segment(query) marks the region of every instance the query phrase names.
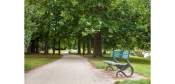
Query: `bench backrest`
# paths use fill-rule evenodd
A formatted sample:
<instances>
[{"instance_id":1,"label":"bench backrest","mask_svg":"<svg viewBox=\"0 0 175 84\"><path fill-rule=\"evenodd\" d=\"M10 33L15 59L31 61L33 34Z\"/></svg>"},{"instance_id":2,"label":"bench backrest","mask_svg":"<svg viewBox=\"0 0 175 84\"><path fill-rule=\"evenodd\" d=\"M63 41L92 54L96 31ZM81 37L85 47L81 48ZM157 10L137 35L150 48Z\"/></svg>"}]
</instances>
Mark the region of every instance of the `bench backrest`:
<instances>
[{"instance_id":1,"label":"bench backrest","mask_svg":"<svg viewBox=\"0 0 175 84\"><path fill-rule=\"evenodd\" d=\"M112 51L111 56L112 57L120 58L127 59L129 58L130 51Z\"/></svg>"}]
</instances>

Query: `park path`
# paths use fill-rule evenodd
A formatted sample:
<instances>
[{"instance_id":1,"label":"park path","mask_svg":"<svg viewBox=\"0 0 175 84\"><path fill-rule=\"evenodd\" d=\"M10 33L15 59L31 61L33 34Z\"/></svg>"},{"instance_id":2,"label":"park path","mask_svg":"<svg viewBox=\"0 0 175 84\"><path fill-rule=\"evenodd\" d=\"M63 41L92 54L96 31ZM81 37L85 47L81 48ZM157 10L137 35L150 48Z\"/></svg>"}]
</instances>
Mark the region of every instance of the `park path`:
<instances>
[{"instance_id":1,"label":"park path","mask_svg":"<svg viewBox=\"0 0 175 84\"><path fill-rule=\"evenodd\" d=\"M81 56L75 55L74 55L66 53L62 53L63 57L62 58L57 60L42 67L40 67L36 69L29 71L31 72L25 73L25 84L114 84L115 80L114 80L110 78L103 72L97 69L93 68L87 60L88 59Z\"/></svg>"}]
</instances>

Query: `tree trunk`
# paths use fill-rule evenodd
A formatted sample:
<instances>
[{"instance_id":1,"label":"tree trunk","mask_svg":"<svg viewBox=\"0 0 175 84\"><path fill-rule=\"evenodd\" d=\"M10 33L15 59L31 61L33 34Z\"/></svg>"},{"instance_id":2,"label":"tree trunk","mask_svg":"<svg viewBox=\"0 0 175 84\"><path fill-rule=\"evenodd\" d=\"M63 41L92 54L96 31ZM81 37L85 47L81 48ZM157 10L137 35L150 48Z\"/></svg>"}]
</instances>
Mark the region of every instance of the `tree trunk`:
<instances>
[{"instance_id":1,"label":"tree trunk","mask_svg":"<svg viewBox=\"0 0 175 84\"><path fill-rule=\"evenodd\" d=\"M88 40L87 44L86 48L87 46L87 54L88 56L88 51L89 47L88 49L89 45L89 40ZM89 37L86 38L89 39Z\"/></svg>"},{"instance_id":2,"label":"tree trunk","mask_svg":"<svg viewBox=\"0 0 175 84\"><path fill-rule=\"evenodd\" d=\"M47 46L47 54L49 54L49 50L48 49L49 47L47 43L48 48Z\"/></svg>"},{"instance_id":3,"label":"tree trunk","mask_svg":"<svg viewBox=\"0 0 175 84\"><path fill-rule=\"evenodd\" d=\"M39 48L38 50L39 46L39 38L37 38L36 41L36 53L39 53Z\"/></svg>"},{"instance_id":4,"label":"tree trunk","mask_svg":"<svg viewBox=\"0 0 175 84\"><path fill-rule=\"evenodd\" d=\"M59 41L59 51L58 55L60 55L60 38Z\"/></svg>"},{"instance_id":5,"label":"tree trunk","mask_svg":"<svg viewBox=\"0 0 175 84\"><path fill-rule=\"evenodd\" d=\"M36 47L35 42L37 41L33 40L30 42L32 42L31 47L31 53L36 53L35 49Z\"/></svg>"},{"instance_id":6,"label":"tree trunk","mask_svg":"<svg viewBox=\"0 0 175 84\"><path fill-rule=\"evenodd\" d=\"M103 54L106 54L106 49L104 49Z\"/></svg>"},{"instance_id":7,"label":"tree trunk","mask_svg":"<svg viewBox=\"0 0 175 84\"><path fill-rule=\"evenodd\" d=\"M56 36L57 36L55 32L54 43L53 52L53 56L55 54L55 50L56 40ZM57 16L56 18L56 26L57 28ZM57 31L57 29L55 27L55 31Z\"/></svg>"},{"instance_id":8,"label":"tree trunk","mask_svg":"<svg viewBox=\"0 0 175 84\"><path fill-rule=\"evenodd\" d=\"M83 57L85 53L85 42L83 42Z\"/></svg>"},{"instance_id":9,"label":"tree trunk","mask_svg":"<svg viewBox=\"0 0 175 84\"><path fill-rule=\"evenodd\" d=\"M45 47L45 53L43 54L47 55L48 53L48 42L49 30L46 34L46 38Z\"/></svg>"},{"instance_id":10,"label":"tree trunk","mask_svg":"<svg viewBox=\"0 0 175 84\"><path fill-rule=\"evenodd\" d=\"M94 48L93 57L103 57L102 53L102 49L101 36L101 32L96 32L98 33L94 33Z\"/></svg>"},{"instance_id":11,"label":"tree trunk","mask_svg":"<svg viewBox=\"0 0 175 84\"><path fill-rule=\"evenodd\" d=\"M42 44L42 51L44 51L43 41Z\"/></svg>"},{"instance_id":12,"label":"tree trunk","mask_svg":"<svg viewBox=\"0 0 175 84\"><path fill-rule=\"evenodd\" d=\"M91 35L89 33L88 37L89 35L88 41L89 39L88 44L88 53L86 54L90 55L91 53Z\"/></svg>"},{"instance_id":13,"label":"tree trunk","mask_svg":"<svg viewBox=\"0 0 175 84\"><path fill-rule=\"evenodd\" d=\"M56 42L56 38L54 36L54 41L53 52L53 56L55 53L55 48ZM55 35L56 37L56 34Z\"/></svg>"},{"instance_id":14,"label":"tree trunk","mask_svg":"<svg viewBox=\"0 0 175 84\"><path fill-rule=\"evenodd\" d=\"M31 42L30 42L27 50L27 54L30 55L31 53Z\"/></svg>"},{"instance_id":15,"label":"tree trunk","mask_svg":"<svg viewBox=\"0 0 175 84\"><path fill-rule=\"evenodd\" d=\"M81 39L79 37L78 42L78 54L81 54Z\"/></svg>"},{"instance_id":16,"label":"tree trunk","mask_svg":"<svg viewBox=\"0 0 175 84\"><path fill-rule=\"evenodd\" d=\"M31 53L35 53L35 42L37 41L33 40L30 42L32 42L31 45Z\"/></svg>"},{"instance_id":17,"label":"tree trunk","mask_svg":"<svg viewBox=\"0 0 175 84\"><path fill-rule=\"evenodd\" d=\"M75 40L75 46L74 44L76 50L76 38Z\"/></svg>"}]
</instances>

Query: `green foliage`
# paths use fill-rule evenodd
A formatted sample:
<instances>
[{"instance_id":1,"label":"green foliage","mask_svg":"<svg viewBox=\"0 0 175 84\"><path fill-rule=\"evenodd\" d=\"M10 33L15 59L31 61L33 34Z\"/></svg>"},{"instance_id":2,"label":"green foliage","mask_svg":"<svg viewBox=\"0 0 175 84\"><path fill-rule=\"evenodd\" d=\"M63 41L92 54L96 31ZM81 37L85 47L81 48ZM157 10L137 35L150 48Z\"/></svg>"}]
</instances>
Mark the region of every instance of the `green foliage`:
<instances>
[{"instance_id":1,"label":"green foliage","mask_svg":"<svg viewBox=\"0 0 175 84\"><path fill-rule=\"evenodd\" d=\"M43 41L47 40L41 37L43 36L47 36L45 32L49 32L49 38L60 38L65 40L69 43L63 42L63 45L69 44L79 36L79 34L82 34L82 36L86 36L89 34L93 35L94 32L100 31L102 35L103 41L103 48L108 50L112 49L133 50L135 46L136 47L147 50L150 50L150 29L151 31L150 24L150 4L149 0L42 0L44 1L36 0L37 1L26 0L25 3L25 34L29 35L25 35L25 49L27 48L29 44L29 40L33 39L33 40L38 37ZM36 31L37 29L37 33L28 33L29 31L32 32ZM51 45L54 42L50 42ZM63 38L68 38L66 39Z\"/></svg>"},{"instance_id":2,"label":"green foliage","mask_svg":"<svg viewBox=\"0 0 175 84\"><path fill-rule=\"evenodd\" d=\"M136 54L136 56L143 57L145 57L140 53L138 54Z\"/></svg>"},{"instance_id":3,"label":"green foliage","mask_svg":"<svg viewBox=\"0 0 175 84\"><path fill-rule=\"evenodd\" d=\"M29 5L26 3L28 3L26 0L25 7L25 16L24 31L24 36L25 36L24 40L25 50L24 50L26 53L26 50L29 45L33 32L37 30L37 25L35 21L35 19L38 15L37 12L36 8L37 10L37 6L33 5Z\"/></svg>"},{"instance_id":4,"label":"green foliage","mask_svg":"<svg viewBox=\"0 0 175 84\"><path fill-rule=\"evenodd\" d=\"M25 39L24 37L25 50L26 53L27 48L29 45L31 38L31 36L33 32L29 31L30 30L25 29L24 33Z\"/></svg>"}]
</instances>

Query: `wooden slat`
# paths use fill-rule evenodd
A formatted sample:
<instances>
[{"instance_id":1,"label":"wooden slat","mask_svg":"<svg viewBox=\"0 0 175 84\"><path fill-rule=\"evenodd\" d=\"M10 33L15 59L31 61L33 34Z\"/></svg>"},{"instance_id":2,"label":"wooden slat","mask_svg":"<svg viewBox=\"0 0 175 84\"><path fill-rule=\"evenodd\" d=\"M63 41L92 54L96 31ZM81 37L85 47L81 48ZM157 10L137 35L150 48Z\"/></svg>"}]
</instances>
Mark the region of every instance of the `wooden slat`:
<instances>
[{"instance_id":1,"label":"wooden slat","mask_svg":"<svg viewBox=\"0 0 175 84\"><path fill-rule=\"evenodd\" d=\"M113 51L111 55L111 57L121 58L126 59L130 58L129 57L130 51Z\"/></svg>"}]
</instances>

